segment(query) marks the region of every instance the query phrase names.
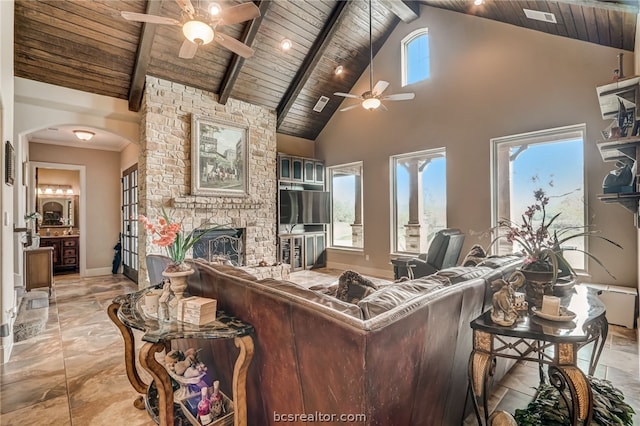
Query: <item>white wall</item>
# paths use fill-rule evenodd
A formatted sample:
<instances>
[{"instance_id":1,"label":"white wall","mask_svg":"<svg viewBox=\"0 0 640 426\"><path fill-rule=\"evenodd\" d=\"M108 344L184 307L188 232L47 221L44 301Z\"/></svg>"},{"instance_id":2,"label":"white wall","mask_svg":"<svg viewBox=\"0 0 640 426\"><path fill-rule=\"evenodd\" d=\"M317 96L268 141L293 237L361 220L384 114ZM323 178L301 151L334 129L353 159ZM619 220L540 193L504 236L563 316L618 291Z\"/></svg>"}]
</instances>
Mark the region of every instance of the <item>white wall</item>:
<instances>
[{"instance_id":1,"label":"white wall","mask_svg":"<svg viewBox=\"0 0 640 426\"><path fill-rule=\"evenodd\" d=\"M0 157L3 171L4 169L4 141L11 141L16 145L13 139L13 123L14 111L13 104L14 96L13 73L13 23L14 5L13 1L0 1L0 107L1 111L0 128L2 147ZM14 307L14 280L13 276L14 266L13 246L14 242L13 227L14 199L13 188L6 185L2 176L0 195L0 210L1 214L0 239L2 256L0 258L0 324L8 324L12 327L11 315L6 312ZM0 350L0 363L4 362L8 357L11 351L13 335L2 339L2 350Z\"/></svg>"},{"instance_id":2,"label":"white wall","mask_svg":"<svg viewBox=\"0 0 640 426\"><path fill-rule=\"evenodd\" d=\"M388 111L369 112L359 108L334 115L317 139L315 153L329 166L363 160L364 236L364 253L328 250L328 265L347 265L358 270L391 271L389 263L391 218L390 211L389 156L443 146L447 148L447 225L461 229L466 233L465 250L475 243L487 245L489 241L477 237L491 227L489 139L586 122L585 163L587 178L587 204L597 229L623 246L624 250L613 250L604 243L593 241L589 249L602 260L619 280L615 281L593 262L589 264L594 281L634 287L637 277L637 246L633 215L620 206L604 204L598 200L603 178L615 165L603 162L596 145L601 132L609 123L601 119L596 86L610 81L619 50L577 40L547 34L473 16L421 5L421 17L409 24L399 24L374 59L374 82L381 79L390 81L387 93L416 92L414 101L387 102ZM401 88L400 42L408 33L426 26L429 30L431 76L429 80ZM351 93L361 93L368 84L368 69L356 84ZM633 73L634 54L625 51L625 76Z\"/></svg>"}]
</instances>

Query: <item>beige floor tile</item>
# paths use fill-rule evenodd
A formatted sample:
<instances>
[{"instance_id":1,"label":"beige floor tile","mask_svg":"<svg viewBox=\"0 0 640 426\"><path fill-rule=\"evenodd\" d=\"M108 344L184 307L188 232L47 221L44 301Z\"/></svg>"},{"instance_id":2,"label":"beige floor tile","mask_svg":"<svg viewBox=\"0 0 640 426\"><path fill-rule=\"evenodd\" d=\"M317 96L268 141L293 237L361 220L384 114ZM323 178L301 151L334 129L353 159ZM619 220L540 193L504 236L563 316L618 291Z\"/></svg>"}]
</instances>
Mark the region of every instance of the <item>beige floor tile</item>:
<instances>
[{"instance_id":1,"label":"beige floor tile","mask_svg":"<svg viewBox=\"0 0 640 426\"><path fill-rule=\"evenodd\" d=\"M4 414L0 414L0 424L4 426L39 426L43 425L70 426L71 422L70 412L68 404L68 397L65 395L50 399Z\"/></svg>"}]
</instances>

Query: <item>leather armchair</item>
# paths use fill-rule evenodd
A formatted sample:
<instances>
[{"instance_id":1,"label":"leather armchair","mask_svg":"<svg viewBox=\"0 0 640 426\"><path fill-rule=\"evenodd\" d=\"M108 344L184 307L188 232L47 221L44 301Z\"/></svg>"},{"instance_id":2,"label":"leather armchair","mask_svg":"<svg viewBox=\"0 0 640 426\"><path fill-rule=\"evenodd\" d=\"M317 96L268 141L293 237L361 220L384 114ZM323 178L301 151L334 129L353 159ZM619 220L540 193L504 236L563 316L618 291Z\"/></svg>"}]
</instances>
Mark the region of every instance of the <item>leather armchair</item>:
<instances>
[{"instance_id":1,"label":"leather armchair","mask_svg":"<svg viewBox=\"0 0 640 426\"><path fill-rule=\"evenodd\" d=\"M164 278L162 273L167 266L173 262L169 257L163 255L151 254L146 254L146 261L147 271L151 287L162 283Z\"/></svg>"},{"instance_id":2,"label":"leather armchair","mask_svg":"<svg viewBox=\"0 0 640 426\"><path fill-rule=\"evenodd\" d=\"M442 269L456 265L461 252L465 237L463 233L458 229L449 228L438 231L435 235L430 245L427 253L423 253L416 257L404 257L391 260L394 267L394 275L396 280L404 276L408 277L411 279L430 275Z\"/></svg>"}]
</instances>

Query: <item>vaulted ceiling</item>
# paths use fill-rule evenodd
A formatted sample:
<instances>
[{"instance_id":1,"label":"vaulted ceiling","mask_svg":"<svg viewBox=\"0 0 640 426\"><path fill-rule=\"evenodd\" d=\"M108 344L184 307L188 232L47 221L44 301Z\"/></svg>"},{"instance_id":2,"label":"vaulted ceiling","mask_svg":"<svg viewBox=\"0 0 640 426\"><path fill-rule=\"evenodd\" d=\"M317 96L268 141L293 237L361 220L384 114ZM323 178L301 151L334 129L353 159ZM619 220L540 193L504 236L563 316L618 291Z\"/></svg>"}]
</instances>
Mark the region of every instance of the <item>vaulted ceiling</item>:
<instances>
[{"instance_id":1,"label":"vaulted ceiling","mask_svg":"<svg viewBox=\"0 0 640 426\"><path fill-rule=\"evenodd\" d=\"M139 109L144 86L144 75L150 75L217 93L222 104L233 98L274 109L278 117L278 132L314 140L343 101L334 92L349 92L369 64L369 2L361 0L264 0L255 2L262 14L254 20L223 27L223 33L252 47L256 51L252 57L245 59L214 43L199 47L193 59L182 59L177 55L184 39L179 26L131 22L122 18L120 11L144 13L180 19L181 9L175 0L15 0L15 76L127 100L132 111ZM486 0L480 7L467 0L423 0L419 2L396 0L372 0L372 35L374 55L400 21L409 22L428 10L419 6L425 5L473 15L552 34L630 51L634 49L638 0L599 1L591 0L524 1ZM552 13L557 23L544 22L528 19L522 9L539 10L548 21ZM322 112L312 111L321 95L330 99ZM283 53L279 44L286 37L294 43L292 49ZM334 71L339 64L345 71L337 76ZM230 6L241 2L229 0L222 5ZM209 1L191 0L195 6Z\"/></svg>"}]
</instances>

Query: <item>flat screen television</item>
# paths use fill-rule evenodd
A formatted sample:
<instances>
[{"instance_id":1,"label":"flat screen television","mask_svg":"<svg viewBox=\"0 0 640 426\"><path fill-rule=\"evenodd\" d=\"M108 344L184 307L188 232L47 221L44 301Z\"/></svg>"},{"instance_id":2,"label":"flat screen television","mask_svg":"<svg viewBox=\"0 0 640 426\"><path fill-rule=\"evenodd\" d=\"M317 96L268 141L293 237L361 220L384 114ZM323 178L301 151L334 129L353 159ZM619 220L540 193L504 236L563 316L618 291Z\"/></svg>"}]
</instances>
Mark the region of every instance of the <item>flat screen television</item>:
<instances>
[{"instance_id":1,"label":"flat screen television","mask_svg":"<svg viewBox=\"0 0 640 426\"><path fill-rule=\"evenodd\" d=\"M325 224L330 222L330 199L329 192L313 190L280 190L280 206L279 208L281 224Z\"/></svg>"}]
</instances>

